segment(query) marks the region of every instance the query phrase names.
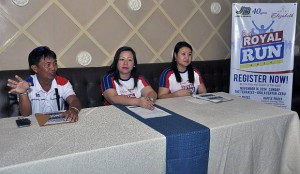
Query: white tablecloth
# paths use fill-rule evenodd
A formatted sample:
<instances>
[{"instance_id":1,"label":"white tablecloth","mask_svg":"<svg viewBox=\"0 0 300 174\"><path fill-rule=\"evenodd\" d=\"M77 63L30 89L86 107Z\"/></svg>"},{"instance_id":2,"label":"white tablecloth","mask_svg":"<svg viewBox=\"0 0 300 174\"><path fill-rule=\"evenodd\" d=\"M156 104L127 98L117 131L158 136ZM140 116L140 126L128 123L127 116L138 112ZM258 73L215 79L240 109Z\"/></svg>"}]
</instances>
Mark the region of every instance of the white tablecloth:
<instances>
[{"instance_id":1,"label":"white tablecloth","mask_svg":"<svg viewBox=\"0 0 300 174\"><path fill-rule=\"evenodd\" d=\"M63 124L43 127L39 127L34 117L31 116L32 126L18 129L15 122L16 118L10 118L0 119L0 173L23 174L55 174L60 173L64 174L113 173L137 173L135 174L147 173L152 174L165 172L165 158L166 140L164 136L123 112L113 106L107 106L98 108L84 109L81 111L79 121L71 124Z\"/></svg>"},{"instance_id":2,"label":"white tablecloth","mask_svg":"<svg viewBox=\"0 0 300 174\"><path fill-rule=\"evenodd\" d=\"M273 174L277 173L284 174L300 174L300 130L299 119L297 113L292 111L240 98L224 93L218 93L218 94L234 100L221 103L210 103L208 102L201 104L190 102L190 97L157 100L157 104L204 125L210 128L210 147L208 173L213 174Z\"/></svg>"},{"instance_id":3,"label":"white tablecloth","mask_svg":"<svg viewBox=\"0 0 300 174\"><path fill-rule=\"evenodd\" d=\"M98 108L82 109L78 123L39 127L34 117L31 117L32 126L27 128L16 128L15 118L0 119L0 173L31 173L57 173L70 174L76 173L80 174L95 173L165 173L166 165L166 140L164 136L113 106L107 106ZM224 93L218 94L232 98L232 101L220 103L209 103L199 104L188 101L191 97L185 97L157 100L157 104L163 107L204 125L210 128L210 148L208 174L273 174L277 173L284 174L300 174L300 128L298 116L295 112L243 99Z\"/></svg>"}]
</instances>

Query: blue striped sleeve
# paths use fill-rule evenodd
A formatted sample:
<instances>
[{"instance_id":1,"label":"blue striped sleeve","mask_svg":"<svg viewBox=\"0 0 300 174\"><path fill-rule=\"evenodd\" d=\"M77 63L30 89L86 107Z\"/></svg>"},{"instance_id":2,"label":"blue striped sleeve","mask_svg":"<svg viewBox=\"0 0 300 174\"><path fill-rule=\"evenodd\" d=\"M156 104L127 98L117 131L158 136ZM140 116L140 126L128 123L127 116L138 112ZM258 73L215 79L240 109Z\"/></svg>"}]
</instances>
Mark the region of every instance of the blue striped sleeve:
<instances>
[{"instance_id":1,"label":"blue striped sleeve","mask_svg":"<svg viewBox=\"0 0 300 174\"><path fill-rule=\"evenodd\" d=\"M113 88L114 88L113 81L113 76L114 78L113 74L107 74L103 77L101 85L102 89L102 93L103 92L108 89Z\"/></svg>"},{"instance_id":2,"label":"blue striped sleeve","mask_svg":"<svg viewBox=\"0 0 300 174\"><path fill-rule=\"evenodd\" d=\"M167 78L167 74L171 71L171 68L168 68L166 69L161 73L159 81L159 87L165 87L166 85Z\"/></svg>"}]
</instances>

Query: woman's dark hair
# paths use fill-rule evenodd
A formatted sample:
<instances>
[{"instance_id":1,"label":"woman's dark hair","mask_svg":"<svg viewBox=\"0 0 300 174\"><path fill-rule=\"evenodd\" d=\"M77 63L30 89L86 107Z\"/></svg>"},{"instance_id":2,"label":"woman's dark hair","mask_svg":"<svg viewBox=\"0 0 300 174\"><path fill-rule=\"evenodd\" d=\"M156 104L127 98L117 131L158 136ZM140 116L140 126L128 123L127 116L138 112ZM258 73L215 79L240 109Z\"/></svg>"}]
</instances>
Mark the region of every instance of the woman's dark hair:
<instances>
[{"instance_id":1,"label":"woman's dark hair","mask_svg":"<svg viewBox=\"0 0 300 174\"><path fill-rule=\"evenodd\" d=\"M135 51L130 47L126 46L123 47L120 47L116 52L114 56L114 58L113 62L110 67L110 71L109 69L108 73L113 73L116 81L119 85L121 85L119 81L120 77L119 71L117 67L118 62L120 57L120 54L124 51L130 51L133 55L134 62L134 66L131 72L131 77L135 78L134 79L134 89L137 85L139 74L138 75L136 67L137 63L137 60Z\"/></svg>"},{"instance_id":2,"label":"woman's dark hair","mask_svg":"<svg viewBox=\"0 0 300 174\"><path fill-rule=\"evenodd\" d=\"M56 60L57 58L55 52L51 51L49 47L45 46L41 46L36 48L31 51L28 57L28 60L30 72L32 75L36 73L31 69L32 64L33 65L38 65L38 63L42 60L40 59L44 59L48 57L52 58Z\"/></svg>"},{"instance_id":3,"label":"woman's dark hair","mask_svg":"<svg viewBox=\"0 0 300 174\"><path fill-rule=\"evenodd\" d=\"M193 51L192 46L186 42L184 41L180 41L182 42L179 42L175 45L173 53L173 57L171 67L175 74L176 80L177 82L181 82L182 80L182 79L178 70L177 65L176 56L181 48L183 47L187 47L191 49L191 51ZM190 83L194 83L194 70L192 64L192 60L191 62L187 67L188 74L188 78Z\"/></svg>"}]
</instances>

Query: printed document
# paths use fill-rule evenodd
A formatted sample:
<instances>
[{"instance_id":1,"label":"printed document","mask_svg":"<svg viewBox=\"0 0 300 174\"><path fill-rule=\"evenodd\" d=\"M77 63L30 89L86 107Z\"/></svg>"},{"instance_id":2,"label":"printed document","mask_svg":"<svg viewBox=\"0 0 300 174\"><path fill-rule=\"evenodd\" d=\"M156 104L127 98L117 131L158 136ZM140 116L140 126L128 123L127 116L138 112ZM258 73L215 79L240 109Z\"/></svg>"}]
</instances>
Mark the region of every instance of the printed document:
<instances>
[{"instance_id":1,"label":"printed document","mask_svg":"<svg viewBox=\"0 0 300 174\"><path fill-rule=\"evenodd\" d=\"M136 106L127 106L128 109L138 115L144 118L145 119L151 118L160 117L171 115L171 114L160 109L156 107L155 108L154 110L151 110Z\"/></svg>"}]
</instances>

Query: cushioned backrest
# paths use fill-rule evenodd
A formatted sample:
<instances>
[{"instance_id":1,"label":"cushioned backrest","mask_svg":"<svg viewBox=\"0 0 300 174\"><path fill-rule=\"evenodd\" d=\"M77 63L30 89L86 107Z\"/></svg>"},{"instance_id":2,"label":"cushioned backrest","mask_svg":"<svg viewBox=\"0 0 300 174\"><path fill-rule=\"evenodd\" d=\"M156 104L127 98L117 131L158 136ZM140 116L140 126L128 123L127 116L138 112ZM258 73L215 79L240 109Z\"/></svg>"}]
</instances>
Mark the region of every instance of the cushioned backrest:
<instances>
[{"instance_id":1,"label":"cushioned backrest","mask_svg":"<svg viewBox=\"0 0 300 174\"><path fill-rule=\"evenodd\" d=\"M91 67L87 68L60 68L57 73L59 75L66 77L70 81L77 96L80 100L83 108L95 107L100 106L103 104L103 98L100 85L102 79L105 74L108 70L108 67Z\"/></svg>"},{"instance_id":2,"label":"cushioned backrest","mask_svg":"<svg viewBox=\"0 0 300 174\"><path fill-rule=\"evenodd\" d=\"M294 66L293 83L293 87L292 92L293 90L292 99L292 107L291 109L297 112L300 118L300 56L296 56L294 59Z\"/></svg>"},{"instance_id":3,"label":"cushioned backrest","mask_svg":"<svg viewBox=\"0 0 300 174\"><path fill-rule=\"evenodd\" d=\"M149 64L141 64L137 65L137 69L139 74L143 75L147 80L151 86L155 91L158 91L159 83L159 79L160 75L164 69L170 66L170 63L158 63L160 64L155 64L155 66L149 66Z\"/></svg>"},{"instance_id":4,"label":"cushioned backrest","mask_svg":"<svg viewBox=\"0 0 300 174\"><path fill-rule=\"evenodd\" d=\"M30 74L28 70L12 70L8 71L0 71L0 118L6 117L15 116L19 115L19 111L18 106L17 96L12 94L8 94L8 92L10 89L11 88L7 87L7 82L8 78L15 79L15 75L19 75L21 77L26 77Z\"/></svg>"},{"instance_id":5,"label":"cushioned backrest","mask_svg":"<svg viewBox=\"0 0 300 174\"><path fill-rule=\"evenodd\" d=\"M74 68L59 68L57 74L69 79L77 96L80 100L83 108L101 106L103 103L103 96L102 96L100 84L103 77L110 68L106 66L104 67L96 67ZM227 60L205 61L201 61L193 62L194 66L199 69L202 74L203 79L209 93L210 92L216 92L220 91L229 92L230 61L229 59ZM28 70L18 70L14 71L11 71L0 71L0 90L0 117L6 117L15 116L19 115L18 110L18 104L17 100L16 95L8 95L7 93L9 89L6 85L8 78L13 78L17 74L24 78L30 75ZM157 64L141 64L137 65L138 72L146 78L155 91L158 91L159 83L159 78L162 71L166 68L170 66L170 63L159 63Z\"/></svg>"},{"instance_id":6,"label":"cushioned backrest","mask_svg":"<svg viewBox=\"0 0 300 174\"><path fill-rule=\"evenodd\" d=\"M201 61L193 62L193 66L199 69L203 79L205 85L207 89L207 92L229 92L230 76L230 59L226 59L228 60L207 61Z\"/></svg>"},{"instance_id":7,"label":"cushioned backrest","mask_svg":"<svg viewBox=\"0 0 300 174\"><path fill-rule=\"evenodd\" d=\"M230 68L230 59L226 59L228 60L198 61L193 62L193 66L199 69L208 92L218 92L222 91L225 92L229 92ZM161 73L165 68L170 67L171 63L158 63L160 64L155 64L155 66L151 66L148 64L139 64L137 67L140 74L144 75L151 85L154 90L158 92L159 82L159 78Z\"/></svg>"}]
</instances>

